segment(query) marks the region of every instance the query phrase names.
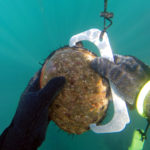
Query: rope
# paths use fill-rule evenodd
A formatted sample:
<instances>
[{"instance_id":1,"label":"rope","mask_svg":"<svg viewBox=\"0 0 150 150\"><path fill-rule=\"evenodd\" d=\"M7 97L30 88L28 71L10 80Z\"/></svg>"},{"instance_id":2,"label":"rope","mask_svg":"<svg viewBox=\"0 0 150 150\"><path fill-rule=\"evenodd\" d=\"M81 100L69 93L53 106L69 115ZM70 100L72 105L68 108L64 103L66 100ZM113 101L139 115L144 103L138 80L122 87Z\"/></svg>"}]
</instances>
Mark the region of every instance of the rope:
<instances>
[{"instance_id":1,"label":"rope","mask_svg":"<svg viewBox=\"0 0 150 150\"><path fill-rule=\"evenodd\" d=\"M104 10L105 11L101 12L100 16L103 17L104 17L104 28L101 33L100 38L101 39L103 39L103 36L107 29L112 25L112 21L111 18L113 18L113 13L111 13L107 12L107 0L104 0ZM106 26L106 20L109 21L109 25Z\"/></svg>"}]
</instances>

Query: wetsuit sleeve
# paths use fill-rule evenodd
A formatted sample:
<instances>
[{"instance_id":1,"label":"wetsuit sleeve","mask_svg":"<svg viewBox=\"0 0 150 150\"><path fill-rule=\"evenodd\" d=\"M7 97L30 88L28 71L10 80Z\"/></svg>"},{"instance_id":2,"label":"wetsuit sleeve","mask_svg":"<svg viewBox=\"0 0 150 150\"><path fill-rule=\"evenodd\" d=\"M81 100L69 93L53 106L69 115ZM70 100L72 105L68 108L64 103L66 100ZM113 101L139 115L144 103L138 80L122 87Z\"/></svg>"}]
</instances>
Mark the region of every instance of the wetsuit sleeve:
<instances>
[{"instance_id":1,"label":"wetsuit sleeve","mask_svg":"<svg viewBox=\"0 0 150 150\"><path fill-rule=\"evenodd\" d=\"M114 63L110 61L105 58L100 58L102 57L97 58L91 63L91 67L98 73L102 76L110 80L111 80L118 90L121 95L122 95L129 106L134 107L135 105L136 98L141 88L150 78L150 69L148 66L138 59L132 56L115 55L114 58Z\"/></svg>"}]
</instances>

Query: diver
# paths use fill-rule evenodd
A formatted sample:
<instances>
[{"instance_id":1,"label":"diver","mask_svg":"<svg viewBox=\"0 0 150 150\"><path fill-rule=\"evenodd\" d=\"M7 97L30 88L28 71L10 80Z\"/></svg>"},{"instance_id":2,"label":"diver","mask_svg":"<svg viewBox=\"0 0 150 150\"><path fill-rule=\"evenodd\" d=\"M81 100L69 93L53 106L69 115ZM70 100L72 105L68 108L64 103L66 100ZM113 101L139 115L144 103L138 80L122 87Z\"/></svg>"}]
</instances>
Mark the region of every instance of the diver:
<instances>
[{"instance_id":1,"label":"diver","mask_svg":"<svg viewBox=\"0 0 150 150\"><path fill-rule=\"evenodd\" d=\"M63 86L65 82L65 77L57 77L49 81L47 85L42 89L39 88L39 82L40 72L38 72L30 81L27 87L21 96L19 104L14 117L10 125L4 131L0 137L0 150L35 150L41 145L45 138L46 130L49 122L48 117L48 109L55 97L59 92ZM91 67L97 72L105 78L111 80L116 86L125 99L127 104L132 108L136 107L135 106L137 96L143 85L149 80L150 76L150 68L142 62L134 57L128 56L114 55L115 63L113 63L108 60L104 58L97 58L91 63ZM149 116L150 111L144 113Z\"/></svg>"},{"instance_id":2,"label":"diver","mask_svg":"<svg viewBox=\"0 0 150 150\"><path fill-rule=\"evenodd\" d=\"M55 97L59 92L63 86L65 82L65 78L63 77L56 77L50 80L47 84L43 89L40 89L39 84L40 74L40 70L30 81L27 87L21 96L19 104L13 119L10 125L4 131L0 137L0 150L35 150L41 145L45 138L46 130L50 121L48 118L48 109L49 107L52 103L55 98Z\"/></svg>"}]
</instances>

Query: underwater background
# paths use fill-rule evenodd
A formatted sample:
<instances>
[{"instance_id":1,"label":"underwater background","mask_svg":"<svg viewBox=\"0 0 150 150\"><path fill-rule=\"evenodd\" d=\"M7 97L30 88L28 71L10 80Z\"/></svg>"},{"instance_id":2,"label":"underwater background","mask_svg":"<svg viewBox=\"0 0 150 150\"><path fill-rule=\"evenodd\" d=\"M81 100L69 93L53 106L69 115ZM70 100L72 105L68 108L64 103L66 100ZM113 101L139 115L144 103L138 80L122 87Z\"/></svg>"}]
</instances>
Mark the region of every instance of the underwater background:
<instances>
[{"instance_id":1,"label":"underwater background","mask_svg":"<svg viewBox=\"0 0 150 150\"><path fill-rule=\"evenodd\" d=\"M69 38L73 35L84 31L93 28L103 29L103 19L98 15L104 10L104 0L0 0L0 69L1 67L0 76L0 134L10 123L16 110L19 100L21 94L25 88L29 80L40 67L39 62L43 62L46 57L54 50L68 44ZM113 12L114 13L113 24L108 30L108 34L112 49L116 53L124 55L133 55L135 56L150 66L150 0L141 1L143 0L128 0L124 1L120 0L108 0L108 11ZM145 128L146 124L146 120L139 116L136 111L129 111L131 121L122 132L109 134L96 134L91 131L89 131L81 135L77 135L73 136L61 130L52 122L50 124L47 131L46 139L39 149L40 150L84 150L82 149L91 150L111 150L115 149L120 150L127 150L131 143L133 133L136 128ZM149 131L147 140L144 146L144 150L148 150L150 147L150 131ZM94 51L95 47L89 46Z\"/></svg>"}]
</instances>

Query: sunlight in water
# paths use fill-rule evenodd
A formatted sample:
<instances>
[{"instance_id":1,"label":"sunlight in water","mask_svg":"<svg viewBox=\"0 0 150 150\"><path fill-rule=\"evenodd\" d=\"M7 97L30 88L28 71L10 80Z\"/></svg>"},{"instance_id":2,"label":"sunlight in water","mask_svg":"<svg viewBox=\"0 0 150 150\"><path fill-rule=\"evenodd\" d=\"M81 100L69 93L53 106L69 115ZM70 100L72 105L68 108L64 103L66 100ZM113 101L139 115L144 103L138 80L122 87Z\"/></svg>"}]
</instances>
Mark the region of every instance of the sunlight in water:
<instances>
[{"instance_id":1,"label":"sunlight in water","mask_svg":"<svg viewBox=\"0 0 150 150\"><path fill-rule=\"evenodd\" d=\"M0 77L1 81L0 92L1 90L0 99L0 133L2 133L12 119L10 116L15 113L19 97L26 86L27 82L40 67L39 62L42 62L54 50L69 44L69 39L74 35L93 28L103 29L103 18L100 17L100 12L104 11L104 0L28 0L0 0L0 60L1 70ZM128 0L124 1L120 0L116 1L108 0L108 12L114 12L114 18L112 18L113 24L107 31L111 46L114 53L128 55L134 55L144 62L148 63L150 66L150 29L149 31L150 25L150 0L143 1L139 0ZM118 134L106 134L96 135L90 131L84 134L73 138L62 132L57 133L58 127L50 123L45 141L39 149L40 150L50 149L55 150L84 150L82 149L91 150L91 149L98 150L113 150L111 149L127 150L131 142L134 129L139 128L144 128L145 123L142 118L139 117L135 111L129 111L131 123L124 131ZM98 51L96 47L88 43L84 42L84 47L97 54ZM144 149L148 150L150 146L150 132L148 132L148 139L146 142Z\"/></svg>"}]
</instances>

